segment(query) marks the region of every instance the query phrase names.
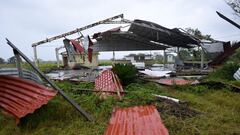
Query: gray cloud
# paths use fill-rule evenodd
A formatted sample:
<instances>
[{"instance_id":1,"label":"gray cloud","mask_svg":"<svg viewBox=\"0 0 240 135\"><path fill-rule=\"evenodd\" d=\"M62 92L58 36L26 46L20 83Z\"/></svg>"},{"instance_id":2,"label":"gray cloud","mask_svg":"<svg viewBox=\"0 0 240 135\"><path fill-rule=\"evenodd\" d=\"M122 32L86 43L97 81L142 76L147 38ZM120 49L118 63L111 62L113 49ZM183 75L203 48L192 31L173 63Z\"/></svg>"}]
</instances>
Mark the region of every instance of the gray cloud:
<instances>
[{"instance_id":1,"label":"gray cloud","mask_svg":"<svg viewBox=\"0 0 240 135\"><path fill-rule=\"evenodd\" d=\"M152 0L148 1L140 0L123 0L119 1L115 0L90 0L86 1L80 0L43 0L39 1L35 0L9 0L0 2L0 12L1 20L0 31L1 29L0 42L1 48L0 53L0 57L7 58L13 55L11 49L6 45L4 37L7 37L11 40L25 53L32 59L33 55L31 44L39 40L72 30L79 27L122 13L124 13L126 19L143 19L151 21L170 28L179 27L185 28L188 27L198 28L205 34L210 34L214 37L224 41L231 40L238 40L240 36L236 36L236 33L240 35L240 31L217 16L215 12L217 10L234 20L240 23L239 19L233 16L233 12L226 4L223 0L176 0L172 1L166 0ZM38 51L39 57L46 60L54 60L55 58L54 48L61 45L63 41L59 40L41 46ZM116 26L110 25L102 25L95 28L82 32L85 34L92 34L92 33L106 30ZM101 53L100 58L109 58L112 53ZM122 57L125 53L119 52L121 53L117 53L117 57ZM235 35L235 36L229 37L229 35ZM74 35L75 38L78 35Z\"/></svg>"}]
</instances>

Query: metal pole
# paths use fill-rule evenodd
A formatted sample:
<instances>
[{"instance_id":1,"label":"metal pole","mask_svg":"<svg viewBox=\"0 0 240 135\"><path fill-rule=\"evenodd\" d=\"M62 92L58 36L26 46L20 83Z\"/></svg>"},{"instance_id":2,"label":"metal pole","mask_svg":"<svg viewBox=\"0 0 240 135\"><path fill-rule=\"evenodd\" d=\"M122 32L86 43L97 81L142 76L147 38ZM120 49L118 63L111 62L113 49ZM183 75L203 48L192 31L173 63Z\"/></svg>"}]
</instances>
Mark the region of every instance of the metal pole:
<instances>
[{"instance_id":1,"label":"metal pole","mask_svg":"<svg viewBox=\"0 0 240 135\"><path fill-rule=\"evenodd\" d=\"M58 48L55 48L56 57L57 63L57 67L59 68L60 67L59 58Z\"/></svg>"},{"instance_id":2,"label":"metal pole","mask_svg":"<svg viewBox=\"0 0 240 135\"><path fill-rule=\"evenodd\" d=\"M205 68L204 67L204 52L202 46L201 48L201 69Z\"/></svg>"},{"instance_id":3,"label":"metal pole","mask_svg":"<svg viewBox=\"0 0 240 135\"><path fill-rule=\"evenodd\" d=\"M240 25L228 18L222 14L216 11L217 14L222 18L233 25L239 29L240 29Z\"/></svg>"},{"instance_id":4,"label":"metal pole","mask_svg":"<svg viewBox=\"0 0 240 135\"><path fill-rule=\"evenodd\" d=\"M70 35L80 32L87 29L91 28L100 24L105 24L103 23L107 22L120 18L124 19L123 18L123 14L119 14L121 15L114 16L101 21L99 21L95 23L93 23L89 25L79 28L76 29L69 32L64 33L53 37L49 38L46 39L32 44L32 47L42 44L56 40Z\"/></svg>"},{"instance_id":5,"label":"metal pole","mask_svg":"<svg viewBox=\"0 0 240 135\"><path fill-rule=\"evenodd\" d=\"M14 50L13 50L16 60L16 66L18 70L18 73L19 77L23 78L21 77L23 77L23 73L21 65L21 59L18 52Z\"/></svg>"},{"instance_id":6,"label":"metal pole","mask_svg":"<svg viewBox=\"0 0 240 135\"><path fill-rule=\"evenodd\" d=\"M38 46L33 46L34 58L35 65L38 67L39 66L38 62L37 53L37 48L36 47Z\"/></svg>"},{"instance_id":7,"label":"metal pole","mask_svg":"<svg viewBox=\"0 0 240 135\"><path fill-rule=\"evenodd\" d=\"M93 117L90 115L84 110L73 100L66 95L67 94L56 85L47 77L33 64L32 63L30 59L24 54L12 43L6 38L7 42L7 44L11 46L14 50L14 51L18 52L18 53L32 68L47 82L56 90L62 95L64 99L68 101L71 105L83 115L88 119L86 120L93 121L94 121Z\"/></svg>"},{"instance_id":8,"label":"metal pole","mask_svg":"<svg viewBox=\"0 0 240 135\"><path fill-rule=\"evenodd\" d=\"M165 70L166 60L166 52L164 48L163 52L164 58L163 62L164 64L164 68Z\"/></svg>"},{"instance_id":9,"label":"metal pole","mask_svg":"<svg viewBox=\"0 0 240 135\"><path fill-rule=\"evenodd\" d=\"M113 51L113 63L115 63L115 51Z\"/></svg>"},{"instance_id":10,"label":"metal pole","mask_svg":"<svg viewBox=\"0 0 240 135\"><path fill-rule=\"evenodd\" d=\"M180 50L178 46L177 48L177 56L179 60L180 58L179 50Z\"/></svg>"}]
</instances>

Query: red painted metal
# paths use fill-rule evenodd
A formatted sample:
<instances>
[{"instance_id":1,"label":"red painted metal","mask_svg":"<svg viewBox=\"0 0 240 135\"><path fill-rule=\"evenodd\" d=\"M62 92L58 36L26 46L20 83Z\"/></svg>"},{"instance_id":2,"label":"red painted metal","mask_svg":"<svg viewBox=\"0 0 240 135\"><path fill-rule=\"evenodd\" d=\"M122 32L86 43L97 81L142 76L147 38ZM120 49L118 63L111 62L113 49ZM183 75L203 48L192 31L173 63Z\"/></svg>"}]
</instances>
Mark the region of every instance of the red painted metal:
<instances>
[{"instance_id":1,"label":"red painted metal","mask_svg":"<svg viewBox=\"0 0 240 135\"><path fill-rule=\"evenodd\" d=\"M170 79L166 79L154 80L154 82L156 82L160 84L167 85L180 85L193 84L197 84L200 82L196 80L195 81L193 80L188 80L177 78L172 78Z\"/></svg>"},{"instance_id":2,"label":"red painted metal","mask_svg":"<svg viewBox=\"0 0 240 135\"><path fill-rule=\"evenodd\" d=\"M95 82L95 90L104 91L109 91L110 93L117 92L122 93L124 92L121 84L117 76L110 70L104 70L100 75L96 77Z\"/></svg>"},{"instance_id":3,"label":"red painted metal","mask_svg":"<svg viewBox=\"0 0 240 135\"><path fill-rule=\"evenodd\" d=\"M81 44L77 41L73 40L70 40L71 44L74 46L75 50L76 50L80 53L84 53L84 49Z\"/></svg>"},{"instance_id":4,"label":"red painted metal","mask_svg":"<svg viewBox=\"0 0 240 135\"><path fill-rule=\"evenodd\" d=\"M163 124L160 117L159 113L156 108L155 106L151 105L149 106L137 106L133 107L123 108L116 109L113 113L108 126L104 134L105 135L168 135L168 131Z\"/></svg>"},{"instance_id":5,"label":"red painted metal","mask_svg":"<svg viewBox=\"0 0 240 135\"><path fill-rule=\"evenodd\" d=\"M0 75L0 108L1 108L5 111L13 115L18 119L23 117L30 113L32 113L43 105L45 104L57 94L57 91L54 90L46 87L35 82L17 77L2 75Z\"/></svg>"},{"instance_id":6,"label":"red painted metal","mask_svg":"<svg viewBox=\"0 0 240 135\"><path fill-rule=\"evenodd\" d=\"M89 45L88 48L88 58L89 62L92 62L92 58L93 48L92 50L93 43L88 35L89 44L87 45Z\"/></svg>"}]
</instances>

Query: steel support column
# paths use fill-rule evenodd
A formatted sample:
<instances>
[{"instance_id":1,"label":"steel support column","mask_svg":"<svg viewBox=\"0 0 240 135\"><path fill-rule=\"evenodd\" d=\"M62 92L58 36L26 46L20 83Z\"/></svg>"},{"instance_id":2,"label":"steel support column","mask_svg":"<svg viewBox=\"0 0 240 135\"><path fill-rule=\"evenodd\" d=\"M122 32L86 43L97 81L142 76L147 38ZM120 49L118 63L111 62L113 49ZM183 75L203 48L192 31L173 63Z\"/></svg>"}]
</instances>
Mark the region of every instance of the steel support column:
<instances>
[{"instance_id":1,"label":"steel support column","mask_svg":"<svg viewBox=\"0 0 240 135\"><path fill-rule=\"evenodd\" d=\"M34 62L37 67L39 66L37 55L37 46L33 46L34 58Z\"/></svg>"},{"instance_id":2,"label":"steel support column","mask_svg":"<svg viewBox=\"0 0 240 135\"><path fill-rule=\"evenodd\" d=\"M201 48L201 69L205 68L204 67L204 51L202 47Z\"/></svg>"}]
</instances>

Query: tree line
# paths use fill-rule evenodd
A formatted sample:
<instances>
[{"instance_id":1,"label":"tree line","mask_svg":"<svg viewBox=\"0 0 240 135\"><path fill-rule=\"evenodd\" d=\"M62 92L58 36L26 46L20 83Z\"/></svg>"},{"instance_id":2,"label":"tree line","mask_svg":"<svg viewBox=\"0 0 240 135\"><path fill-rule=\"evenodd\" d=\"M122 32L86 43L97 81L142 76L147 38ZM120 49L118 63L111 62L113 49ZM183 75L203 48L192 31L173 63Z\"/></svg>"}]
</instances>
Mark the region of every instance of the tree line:
<instances>
[{"instance_id":1,"label":"tree line","mask_svg":"<svg viewBox=\"0 0 240 135\"><path fill-rule=\"evenodd\" d=\"M0 57L0 64L12 64L16 63L16 59L15 56L13 56L11 57L6 60Z\"/></svg>"}]
</instances>

